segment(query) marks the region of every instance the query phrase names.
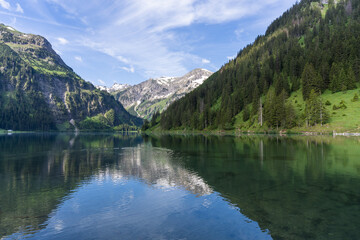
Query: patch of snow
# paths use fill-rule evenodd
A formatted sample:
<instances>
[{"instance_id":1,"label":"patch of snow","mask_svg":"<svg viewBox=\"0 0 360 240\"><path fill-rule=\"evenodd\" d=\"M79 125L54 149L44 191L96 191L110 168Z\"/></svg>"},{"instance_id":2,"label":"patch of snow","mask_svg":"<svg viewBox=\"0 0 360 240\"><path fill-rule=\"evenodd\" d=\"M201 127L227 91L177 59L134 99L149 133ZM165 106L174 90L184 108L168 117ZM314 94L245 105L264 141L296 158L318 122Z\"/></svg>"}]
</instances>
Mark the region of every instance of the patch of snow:
<instances>
[{"instance_id":1,"label":"patch of snow","mask_svg":"<svg viewBox=\"0 0 360 240\"><path fill-rule=\"evenodd\" d=\"M177 79L174 77L161 77L157 79L154 79L158 84L163 85L168 85L175 80Z\"/></svg>"},{"instance_id":2,"label":"patch of snow","mask_svg":"<svg viewBox=\"0 0 360 240\"><path fill-rule=\"evenodd\" d=\"M105 86L96 86L96 88L98 88L100 90L104 91L108 91L108 88Z\"/></svg>"},{"instance_id":3,"label":"patch of snow","mask_svg":"<svg viewBox=\"0 0 360 240\"><path fill-rule=\"evenodd\" d=\"M130 87L130 85L126 84L124 84L114 83L112 87L111 86L110 91L118 91L126 89Z\"/></svg>"},{"instance_id":4,"label":"patch of snow","mask_svg":"<svg viewBox=\"0 0 360 240\"><path fill-rule=\"evenodd\" d=\"M11 27L7 26L8 29L12 31L15 31L15 29Z\"/></svg>"},{"instance_id":5,"label":"patch of snow","mask_svg":"<svg viewBox=\"0 0 360 240\"><path fill-rule=\"evenodd\" d=\"M202 77L198 79L193 81L193 82L199 84L200 85L209 77L205 76L202 76Z\"/></svg>"},{"instance_id":6,"label":"patch of snow","mask_svg":"<svg viewBox=\"0 0 360 240\"><path fill-rule=\"evenodd\" d=\"M116 83L111 87L109 88L105 86L96 86L96 88L98 88L100 90L106 91L110 93L113 92L122 90L126 89L130 87L130 85L126 84L122 84Z\"/></svg>"}]
</instances>

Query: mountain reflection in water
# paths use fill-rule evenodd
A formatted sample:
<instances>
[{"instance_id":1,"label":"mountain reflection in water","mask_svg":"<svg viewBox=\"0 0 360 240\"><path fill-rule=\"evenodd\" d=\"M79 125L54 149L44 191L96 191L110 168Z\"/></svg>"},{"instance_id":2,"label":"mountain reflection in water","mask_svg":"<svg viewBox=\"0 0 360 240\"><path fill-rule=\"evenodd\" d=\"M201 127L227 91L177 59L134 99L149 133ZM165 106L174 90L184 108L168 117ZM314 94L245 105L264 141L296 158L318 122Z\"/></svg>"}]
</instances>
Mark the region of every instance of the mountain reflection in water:
<instances>
[{"instance_id":1,"label":"mountain reflection in water","mask_svg":"<svg viewBox=\"0 0 360 240\"><path fill-rule=\"evenodd\" d=\"M156 135L152 136L97 134L68 135L64 134L15 134L11 136L0 136L0 237L11 238L33 237L37 239L109 238L140 239L160 238L167 239L267 239L360 239L360 233L357 227L360 223L360 160L359 139L339 137L287 137L261 136L223 137L194 135L184 136Z\"/></svg>"}]
</instances>

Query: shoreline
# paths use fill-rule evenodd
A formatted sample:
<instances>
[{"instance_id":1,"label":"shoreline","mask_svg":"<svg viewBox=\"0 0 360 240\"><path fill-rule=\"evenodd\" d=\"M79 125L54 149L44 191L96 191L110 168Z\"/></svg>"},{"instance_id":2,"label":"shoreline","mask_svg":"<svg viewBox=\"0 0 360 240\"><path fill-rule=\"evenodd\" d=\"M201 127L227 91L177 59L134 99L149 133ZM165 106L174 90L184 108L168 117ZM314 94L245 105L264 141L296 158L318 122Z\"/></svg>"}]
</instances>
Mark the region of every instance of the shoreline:
<instances>
[{"instance_id":1,"label":"shoreline","mask_svg":"<svg viewBox=\"0 0 360 240\"><path fill-rule=\"evenodd\" d=\"M285 130L277 131L246 131L228 130L224 130L202 131L198 131L178 130L170 130L166 131L146 131L142 133L149 134L202 134L222 136L228 136L257 135L271 135L288 136L292 135L303 136L339 136L356 137L360 137L360 132L338 132L334 131L330 132L303 131L283 131Z\"/></svg>"},{"instance_id":2,"label":"shoreline","mask_svg":"<svg viewBox=\"0 0 360 240\"><path fill-rule=\"evenodd\" d=\"M116 134L120 133L143 134L173 134L177 135L186 134L200 134L222 136L231 136L254 135L271 135L288 136L292 135L305 136L337 136L356 137L360 137L360 132L338 132L334 131L330 132L302 131L290 131L286 130L274 131L271 130L267 131L250 131L228 130L208 130L198 131L180 130L176 130L146 131L105 131L98 130L92 131L88 130L78 131L14 131L0 130L0 135L25 134L48 133L53 133L57 134L64 133L73 133L78 134L85 133L99 133Z\"/></svg>"}]
</instances>

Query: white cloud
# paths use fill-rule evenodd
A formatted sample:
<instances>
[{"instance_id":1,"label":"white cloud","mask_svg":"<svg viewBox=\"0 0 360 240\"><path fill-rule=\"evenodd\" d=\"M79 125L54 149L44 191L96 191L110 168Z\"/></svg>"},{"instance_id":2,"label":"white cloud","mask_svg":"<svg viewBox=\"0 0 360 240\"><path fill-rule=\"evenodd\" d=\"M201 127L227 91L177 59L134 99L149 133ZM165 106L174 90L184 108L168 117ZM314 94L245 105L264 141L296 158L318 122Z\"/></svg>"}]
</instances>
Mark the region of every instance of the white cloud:
<instances>
[{"instance_id":1,"label":"white cloud","mask_svg":"<svg viewBox=\"0 0 360 240\"><path fill-rule=\"evenodd\" d=\"M151 77L164 76L179 76L186 73L188 65L207 64L207 60L193 54L187 49L193 49L190 35L180 39L176 29L194 24L215 24L238 20L245 17L258 15L263 12L278 9L285 4L294 3L294 0L265 0L261 1L245 0L152 0L133 0L111 1L104 6L103 1L97 0L88 0L85 6L82 1L46 0L57 4L69 14L78 20L79 24L85 24L87 30L76 42L81 45L106 54L131 67L122 67L124 71L132 72L136 71L145 74L152 73ZM240 35L244 30L240 30L234 33ZM58 40L62 44L67 44L67 42ZM85 19L84 16L93 16Z\"/></svg>"},{"instance_id":2,"label":"white cloud","mask_svg":"<svg viewBox=\"0 0 360 240\"><path fill-rule=\"evenodd\" d=\"M16 10L15 11L20 13L24 13L24 11L19 3L16 3Z\"/></svg>"},{"instance_id":3,"label":"white cloud","mask_svg":"<svg viewBox=\"0 0 360 240\"><path fill-rule=\"evenodd\" d=\"M131 67L127 68L129 67L122 67L120 68L128 72L134 73L135 71L134 67L132 65Z\"/></svg>"},{"instance_id":4,"label":"white cloud","mask_svg":"<svg viewBox=\"0 0 360 240\"><path fill-rule=\"evenodd\" d=\"M4 0L0 0L0 6L5 9L10 10L11 8L10 3Z\"/></svg>"},{"instance_id":5,"label":"white cloud","mask_svg":"<svg viewBox=\"0 0 360 240\"><path fill-rule=\"evenodd\" d=\"M70 42L68 40L62 37L61 37L57 38L57 39L59 43L59 44L64 45L68 44Z\"/></svg>"},{"instance_id":6,"label":"white cloud","mask_svg":"<svg viewBox=\"0 0 360 240\"><path fill-rule=\"evenodd\" d=\"M126 64L130 63L129 62L129 60L121 56L116 56L117 59L122 62Z\"/></svg>"},{"instance_id":7,"label":"white cloud","mask_svg":"<svg viewBox=\"0 0 360 240\"><path fill-rule=\"evenodd\" d=\"M16 8L12 8L9 2L8 2L4 0L0 0L0 6L5 9L13 12L13 11L21 13L24 13L24 11L19 3L16 3Z\"/></svg>"},{"instance_id":8,"label":"white cloud","mask_svg":"<svg viewBox=\"0 0 360 240\"><path fill-rule=\"evenodd\" d=\"M101 79L98 79L98 82L103 85L107 84Z\"/></svg>"},{"instance_id":9,"label":"white cloud","mask_svg":"<svg viewBox=\"0 0 360 240\"><path fill-rule=\"evenodd\" d=\"M242 28L238 29L235 30L235 34L238 40L239 39L240 39L245 30Z\"/></svg>"},{"instance_id":10,"label":"white cloud","mask_svg":"<svg viewBox=\"0 0 360 240\"><path fill-rule=\"evenodd\" d=\"M206 59L202 59L202 63L205 64L209 64L210 62L210 60Z\"/></svg>"},{"instance_id":11,"label":"white cloud","mask_svg":"<svg viewBox=\"0 0 360 240\"><path fill-rule=\"evenodd\" d=\"M236 58L236 55L232 56L227 56L228 61L229 60L232 60Z\"/></svg>"},{"instance_id":12,"label":"white cloud","mask_svg":"<svg viewBox=\"0 0 360 240\"><path fill-rule=\"evenodd\" d=\"M75 56L74 59L80 62L83 62L83 60L81 56Z\"/></svg>"}]
</instances>

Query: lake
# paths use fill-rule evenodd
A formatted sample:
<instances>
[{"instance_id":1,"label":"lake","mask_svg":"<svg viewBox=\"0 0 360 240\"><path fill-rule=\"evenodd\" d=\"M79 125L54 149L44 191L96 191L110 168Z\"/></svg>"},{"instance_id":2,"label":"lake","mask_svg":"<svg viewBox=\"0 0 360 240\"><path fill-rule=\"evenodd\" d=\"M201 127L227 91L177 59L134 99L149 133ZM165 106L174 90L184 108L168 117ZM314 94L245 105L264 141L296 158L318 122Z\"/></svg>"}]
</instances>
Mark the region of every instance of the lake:
<instances>
[{"instance_id":1,"label":"lake","mask_svg":"<svg viewBox=\"0 0 360 240\"><path fill-rule=\"evenodd\" d=\"M0 239L207 239L360 239L360 138L354 137L306 136L246 136L158 135L149 136L104 134L13 134L0 136Z\"/></svg>"}]
</instances>

